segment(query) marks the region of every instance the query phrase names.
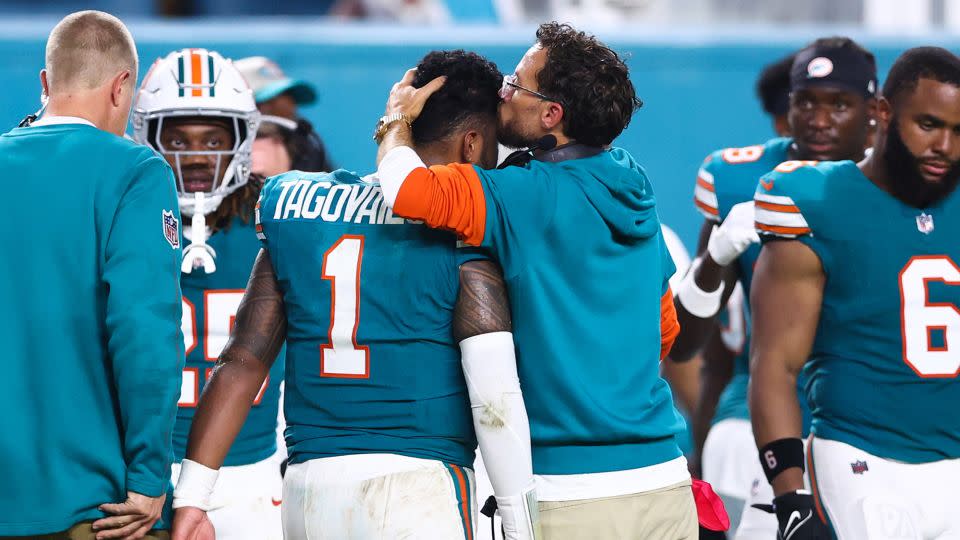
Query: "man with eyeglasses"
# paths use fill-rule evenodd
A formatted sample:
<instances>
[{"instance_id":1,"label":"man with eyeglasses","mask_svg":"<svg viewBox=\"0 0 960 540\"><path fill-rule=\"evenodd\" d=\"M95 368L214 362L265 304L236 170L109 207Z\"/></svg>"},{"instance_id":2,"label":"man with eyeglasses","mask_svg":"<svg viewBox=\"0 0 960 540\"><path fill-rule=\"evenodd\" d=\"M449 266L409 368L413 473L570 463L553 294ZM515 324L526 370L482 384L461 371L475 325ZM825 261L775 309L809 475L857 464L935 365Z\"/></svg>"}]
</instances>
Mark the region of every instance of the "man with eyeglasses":
<instances>
[{"instance_id":1,"label":"man with eyeglasses","mask_svg":"<svg viewBox=\"0 0 960 540\"><path fill-rule=\"evenodd\" d=\"M410 124L441 80L415 90L412 70L393 89L382 121L378 172L385 198L396 214L457 232L466 244L486 247L502 264L512 308L520 379L529 416L533 459L544 539L653 538L692 539L698 536L697 517L687 465L673 437L684 428L665 381L659 377L659 360L666 355L679 329L667 279L675 272L661 232L650 181L630 153L610 146L640 105L622 59L594 37L562 24L548 23L538 28L537 41L521 59L514 74L504 79L500 95L498 141L508 146L534 148L519 165L488 172L462 163L428 168L412 148Z\"/></svg>"}]
</instances>

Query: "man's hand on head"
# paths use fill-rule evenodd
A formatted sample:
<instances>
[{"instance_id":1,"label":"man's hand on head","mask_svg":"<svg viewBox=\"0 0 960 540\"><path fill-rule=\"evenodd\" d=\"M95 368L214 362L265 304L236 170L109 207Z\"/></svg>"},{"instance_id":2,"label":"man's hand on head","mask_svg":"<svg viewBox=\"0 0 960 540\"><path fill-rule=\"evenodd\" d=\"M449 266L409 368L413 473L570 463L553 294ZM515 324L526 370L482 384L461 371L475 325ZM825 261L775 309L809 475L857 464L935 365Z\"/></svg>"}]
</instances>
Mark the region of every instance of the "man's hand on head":
<instances>
[{"instance_id":1,"label":"man's hand on head","mask_svg":"<svg viewBox=\"0 0 960 540\"><path fill-rule=\"evenodd\" d=\"M437 77L425 85L419 88L413 87L413 81L416 74L416 68L411 68L405 73L403 78L392 87L388 100L385 113L387 115L398 113L404 114L411 123L419 116L428 98L443 86L446 80L445 76Z\"/></svg>"}]
</instances>

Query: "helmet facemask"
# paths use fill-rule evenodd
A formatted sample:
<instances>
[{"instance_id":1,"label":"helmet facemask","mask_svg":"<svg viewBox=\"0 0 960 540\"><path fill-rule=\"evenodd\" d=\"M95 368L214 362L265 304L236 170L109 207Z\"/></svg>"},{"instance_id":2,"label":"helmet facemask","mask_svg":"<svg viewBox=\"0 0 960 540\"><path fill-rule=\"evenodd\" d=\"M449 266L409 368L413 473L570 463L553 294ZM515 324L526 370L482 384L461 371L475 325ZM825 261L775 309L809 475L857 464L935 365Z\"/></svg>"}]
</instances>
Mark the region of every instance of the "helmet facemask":
<instances>
[{"instance_id":1,"label":"helmet facemask","mask_svg":"<svg viewBox=\"0 0 960 540\"><path fill-rule=\"evenodd\" d=\"M216 210L226 197L247 183L251 170L251 149L260 118L251 90L235 66L216 52L194 48L175 51L156 61L144 78L132 114L135 141L150 146L163 155L174 169L180 209L183 216L192 217L189 235L192 244L184 249L183 271L188 273L201 265L208 273L215 270L213 249L205 243L208 233L204 217ZM191 124L217 123L233 133L233 144L228 150L177 150L165 147L163 140L164 123L188 118ZM213 163L213 177L209 187L195 189L185 177L187 161L201 156Z\"/></svg>"},{"instance_id":2,"label":"helmet facemask","mask_svg":"<svg viewBox=\"0 0 960 540\"><path fill-rule=\"evenodd\" d=\"M148 129L150 145L168 159L174 171L179 202L182 214L190 216L197 212L207 215L213 212L226 197L247 183L251 171L250 156L252 141L248 134L247 122L240 115L224 112L215 115L204 110L203 114L195 114L199 111L177 111L176 113L168 112L148 121L150 125ZM196 123L203 123L205 118L223 120L232 132L233 144L229 150L177 150L166 148L161 137L165 122L179 118L187 118L196 119ZM184 162L195 155L214 159L214 167L211 185L207 190L190 190L184 178ZM202 207L196 207L196 191L204 194Z\"/></svg>"}]
</instances>

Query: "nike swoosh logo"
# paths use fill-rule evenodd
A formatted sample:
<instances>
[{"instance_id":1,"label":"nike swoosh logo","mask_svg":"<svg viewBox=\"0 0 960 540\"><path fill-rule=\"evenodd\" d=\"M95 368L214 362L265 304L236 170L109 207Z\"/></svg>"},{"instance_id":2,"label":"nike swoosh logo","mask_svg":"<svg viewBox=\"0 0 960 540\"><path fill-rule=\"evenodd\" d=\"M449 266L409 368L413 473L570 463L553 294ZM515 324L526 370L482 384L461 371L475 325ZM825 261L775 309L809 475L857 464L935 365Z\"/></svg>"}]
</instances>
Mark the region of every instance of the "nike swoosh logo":
<instances>
[{"instance_id":1,"label":"nike swoosh logo","mask_svg":"<svg viewBox=\"0 0 960 540\"><path fill-rule=\"evenodd\" d=\"M773 180L767 181L762 179L761 178L760 183L767 191L769 191L773 189L774 182Z\"/></svg>"},{"instance_id":2,"label":"nike swoosh logo","mask_svg":"<svg viewBox=\"0 0 960 540\"><path fill-rule=\"evenodd\" d=\"M806 517L802 517L800 512L795 510L790 515L786 526L783 531L783 540L790 540L795 533L808 521L812 518L813 514L812 510L809 511ZM795 524L795 520L797 520Z\"/></svg>"},{"instance_id":3,"label":"nike swoosh logo","mask_svg":"<svg viewBox=\"0 0 960 540\"><path fill-rule=\"evenodd\" d=\"M282 502L282 499L280 500L272 498L271 497L271 502L276 508L276 506L280 506Z\"/></svg>"}]
</instances>

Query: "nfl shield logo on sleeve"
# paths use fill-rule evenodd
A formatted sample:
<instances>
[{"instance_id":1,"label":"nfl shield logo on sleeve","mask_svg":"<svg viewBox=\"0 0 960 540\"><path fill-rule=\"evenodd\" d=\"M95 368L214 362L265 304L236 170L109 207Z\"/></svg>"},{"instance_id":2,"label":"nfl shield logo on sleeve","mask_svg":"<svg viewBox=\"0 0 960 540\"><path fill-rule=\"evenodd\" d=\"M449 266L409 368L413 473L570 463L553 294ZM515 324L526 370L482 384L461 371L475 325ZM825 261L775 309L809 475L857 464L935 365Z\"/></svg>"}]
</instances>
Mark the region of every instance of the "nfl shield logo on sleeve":
<instances>
[{"instance_id":1,"label":"nfl shield logo on sleeve","mask_svg":"<svg viewBox=\"0 0 960 540\"><path fill-rule=\"evenodd\" d=\"M172 211L163 210L162 213L163 228L164 236L172 248L176 249L180 247L179 224L177 219Z\"/></svg>"}]
</instances>

